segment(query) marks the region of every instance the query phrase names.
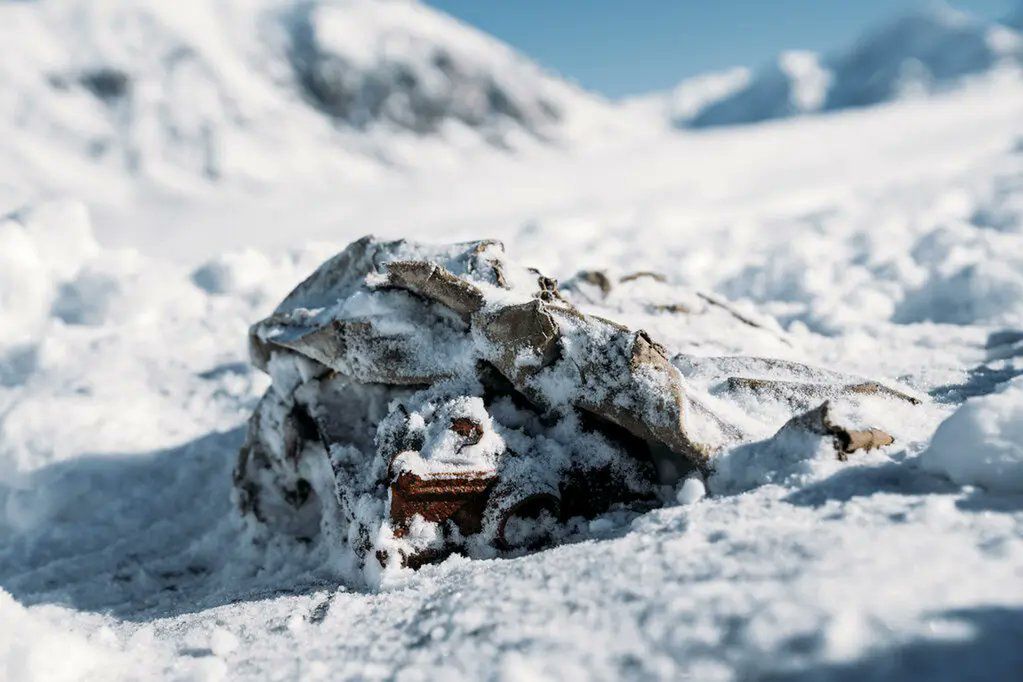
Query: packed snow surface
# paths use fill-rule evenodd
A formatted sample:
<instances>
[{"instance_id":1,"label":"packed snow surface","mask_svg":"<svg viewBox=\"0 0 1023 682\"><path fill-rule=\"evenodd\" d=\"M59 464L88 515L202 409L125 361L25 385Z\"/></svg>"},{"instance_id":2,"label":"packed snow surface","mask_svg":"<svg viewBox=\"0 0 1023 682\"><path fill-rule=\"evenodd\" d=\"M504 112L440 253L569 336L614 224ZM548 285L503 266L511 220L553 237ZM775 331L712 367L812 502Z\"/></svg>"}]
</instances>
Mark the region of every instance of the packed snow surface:
<instances>
[{"instance_id":1,"label":"packed snow surface","mask_svg":"<svg viewBox=\"0 0 1023 682\"><path fill-rule=\"evenodd\" d=\"M363 150L320 143L348 133L320 109L274 91L223 53L205 25L179 26L180 34L260 107L250 140L267 154L235 157L239 173L212 179L190 167L141 147L160 173L138 173L89 152L79 124L108 137L112 120L103 100L70 84L59 107L45 97L4 97L0 221L0 679L580 679L1017 679L1023 667L1023 493L1019 483L1023 354L1023 87L1015 74L996 70L961 88L867 108L696 134L637 124L568 145L526 144L515 153L485 145L463 153L440 133L360 137L395 153L415 148L415 164L391 168ZM665 273L656 295L668 306L725 306L747 324L718 333L636 304L628 295L608 302L618 319L693 359L687 371L712 385L698 358L742 354L798 361L899 386L922 400L882 414L898 424L894 446L839 461L781 451L737 452L707 481L687 477L655 512L613 511L582 525L563 547L509 559L451 559L364 591L344 581L326 549L284 539L254 544L230 501L231 473L247 419L269 381L247 363L246 332L324 259L366 233L441 242L492 236L548 274L566 279L579 268ZM5 86L44 88L39 63L85 68L65 51L75 23L48 3L2 3L0 11L27 23L17 48L0 60ZM146 14L173 17L172 4L139 2ZM120 40L97 34L86 41L103 54ZM98 79L89 87L107 93L118 79ZM766 419L778 406L751 400ZM232 35L249 36L244 24L228 21ZM646 120L642 111L622 110L628 121ZM789 64L813 75L812 62Z\"/></svg>"}]
</instances>

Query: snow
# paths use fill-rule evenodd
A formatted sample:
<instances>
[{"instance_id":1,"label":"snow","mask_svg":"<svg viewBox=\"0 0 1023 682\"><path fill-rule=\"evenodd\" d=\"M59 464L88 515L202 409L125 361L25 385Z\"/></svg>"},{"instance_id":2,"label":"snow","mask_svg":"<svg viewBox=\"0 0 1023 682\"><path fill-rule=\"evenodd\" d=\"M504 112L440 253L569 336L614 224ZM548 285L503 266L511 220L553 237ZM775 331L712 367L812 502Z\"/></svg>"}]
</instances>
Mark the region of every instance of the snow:
<instances>
[{"instance_id":1,"label":"snow","mask_svg":"<svg viewBox=\"0 0 1023 682\"><path fill-rule=\"evenodd\" d=\"M9 48L0 62L0 208L0 299L0 678L9 679L474 679L610 678L1013 679L1023 665L1023 496L1019 483L1023 353L1023 84L1011 73L974 74L962 87L863 108L729 129L667 131L662 117L609 104L565 105L590 121L623 116L614 136L580 125L567 145L526 142L512 153L449 133L420 137L381 131L347 132L263 75L286 64L267 57L248 8L261 3L139 3L0 3L0 29ZM882 381L924 399L920 405L891 405L884 416L898 425L895 445L839 463L829 459L761 459L725 492L687 480L663 497L679 502L654 511L617 511L577 528L562 547L509 559L451 559L366 591L337 579L350 570L326 549L274 538L256 543L231 506L231 473L247 419L270 382L247 363L246 331L328 256L367 232L439 242L497 236L515 256L565 280L580 268L664 272L667 282L633 281L651 301L715 307L691 293L707 291L765 327L735 331L733 315L718 310L725 335L621 299L608 302L618 318L690 358L742 354L794 360ZM106 105L78 87L54 93L45 76L103 64L126 69L137 61L119 25L143 46L154 30L163 51L187 44L214 76L185 76L184 90L212 81L252 118L239 121L213 108L200 116L222 134L217 180L205 176L201 126L182 126L184 143L171 143L155 112L165 108L173 120L196 113L162 87L162 68L143 60L131 73L148 84L127 133ZM777 405L751 399L748 423L775 422ZM712 392L715 378L693 361L691 381ZM110 140L110 156L90 157L89 142ZM123 24L103 19L123 6L135 8ZM141 167L125 165L131 147L140 150ZM238 9L220 21L210 7Z\"/></svg>"},{"instance_id":2,"label":"snow","mask_svg":"<svg viewBox=\"0 0 1023 682\"><path fill-rule=\"evenodd\" d=\"M48 618L24 608L6 592L0 590L0 613L3 617L0 629L0 651L4 652L1 670L5 679L35 681L51 680L55 682L89 678L98 679L98 669L107 665L111 654L79 634L61 627L52 617Z\"/></svg>"},{"instance_id":3,"label":"snow","mask_svg":"<svg viewBox=\"0 0 1023 682\"><path fill-rule=\"evenodd\" d=\"M921 456L922 465L928 470L948 476L954 482L963 485L978 485L993 491L1023 493L1023 379L1017 378L1001 386L997 392L967 400L957 411L942 423L935 432L932 445Z\"/></svg>"},{"instance_id":4,"label":"snow","mask_svg":"<svg viewBox=\"0 0 1023 682\"><path fill-rule=\"evenodd\" d=\"M677 502L681 505L689 505L694 504L706 496L706 488L701 476L697 474L693 474L684 478L680 484L676 496Z\"/></svg>"},{"instance_id":5,"label":"snow","mask_svg":"<svg viewBox=\"0 0 1023 682\"><path fill-rule=\"evenodd\" d=\"M935 3L875 28L846 50L822 57L810 52L787 52L749 78L744 87L724 92L686 119L675 119L679 124L703 127L740 124L816 112L860 107L947 89L970 77L1001 68L1018 71L1023 62L1023 36L1014 28L1012 18L1004 24L983 22L940 3Z\"/></svg>"},{"instance_id":6,"label":"snow","mask_svg":"<svg viewBox=\"0 0 1023 682\"><path fill-rule=\"evenodd\" d=\"M698 75L684 80L667 92L658 92L640 95L626 99L624 103L626 107L638 110L651 117L670 121L677 125L684 125L704 108L710 104L731 95L748 84L750 77L750 70L744 67L734 67L722 71Z\"/></svg>"}]
</instances>

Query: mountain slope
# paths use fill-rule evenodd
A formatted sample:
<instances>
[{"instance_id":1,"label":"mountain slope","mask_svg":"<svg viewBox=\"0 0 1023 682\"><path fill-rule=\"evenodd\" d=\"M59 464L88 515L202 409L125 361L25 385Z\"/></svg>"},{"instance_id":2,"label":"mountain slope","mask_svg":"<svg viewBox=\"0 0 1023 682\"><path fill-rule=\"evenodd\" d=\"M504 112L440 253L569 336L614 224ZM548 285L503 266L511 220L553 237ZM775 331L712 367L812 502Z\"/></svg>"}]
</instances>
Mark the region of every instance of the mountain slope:
<instances>
[{"instance_id":1,"label":"mountain slope","mask_svg":"<svg viewBox=\"0 0 1023 682\"><path fill-rule=\"evenodd\" d=\"M749 69L741 66L728 69L697 75L684 80L669 90L649 93L627 98L623 103L627 108L661 120L682 121L690 119L711 103L724 99L746 86L749 82L751 75Z\"/></svg>"},{"instance_id":2,"label":"mountain slope","mask_svg":"<svg viewBox=\"0 0 1023 682\"><path fill-rule=\"evenodd\" d=\"M13 163L35 169L51 186L103 167L149 176L171 184L227 177L272 181L288 173L340 173L343 178L370 171L378 161L405 161L426 147L513 146L571 140L576 127L608 115L605 103L550 75L497 40L415 2L372 0L230 0L166 3L155 0L47 0L31 3L0 3L0 37L6 52L0 63L0 135L15 139Z\"/></svg>"},{"instance_id":3,"label":"mountain slope","mask_svg":"<svg viewBox=\"0 0 1023 682\"><path fill-rule=\"evenodd\" d=\"M999 67L1023 65L1023 36L1007 26L980 21L944 6L937 6L901 17L869 33L850 49L823 59L809 53L786 53L754 75L746 87L707 106L689 120L676 119L676 123L696 128L747 123L819 111L829 111L875 104L918 93L939 91L957 85L966 77L991 71Z\"/></svg>"}]
</instances>

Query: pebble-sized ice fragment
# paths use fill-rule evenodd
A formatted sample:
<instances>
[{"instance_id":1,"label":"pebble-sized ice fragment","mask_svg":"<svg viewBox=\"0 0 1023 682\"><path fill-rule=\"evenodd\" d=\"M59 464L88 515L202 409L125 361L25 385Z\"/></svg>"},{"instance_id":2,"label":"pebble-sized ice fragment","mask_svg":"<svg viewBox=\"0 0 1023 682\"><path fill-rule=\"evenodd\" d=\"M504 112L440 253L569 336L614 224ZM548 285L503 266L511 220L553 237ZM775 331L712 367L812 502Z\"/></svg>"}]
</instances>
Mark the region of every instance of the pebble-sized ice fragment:
<instances>
[{"instance_id":1,"label":"pebble-sized ice fragment","mask_svg":"<svg viewBox=\"0 0 1023 682\"><path fill-rule=\"evenodd\" d=\"M706 496L706 488L701 476L698 474L693 474L684 479L678 489L676 495L677 502L682 505L689 505L697 502Z\"/></svg>"}]
</instances>

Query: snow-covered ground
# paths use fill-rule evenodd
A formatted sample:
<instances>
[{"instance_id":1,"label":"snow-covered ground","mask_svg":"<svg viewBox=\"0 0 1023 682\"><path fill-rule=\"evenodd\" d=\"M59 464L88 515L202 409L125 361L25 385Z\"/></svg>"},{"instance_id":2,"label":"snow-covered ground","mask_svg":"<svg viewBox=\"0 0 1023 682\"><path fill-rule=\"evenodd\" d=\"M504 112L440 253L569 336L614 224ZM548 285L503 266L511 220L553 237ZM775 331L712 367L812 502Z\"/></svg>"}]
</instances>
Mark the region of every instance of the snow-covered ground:
<instances>
[{"instance_id":1,"label":"snow-covered ground","mask_svg":"<svg viewBox=\"0 0 1023 682\"><path fill-rule=\"evenodd\" d=\"M608 105L566 86L549 86L584 123L551 145L524 138L514 151L468 139L479 132L456 121L439 138L372 128L363 135L332 128L265 83L255 130L213 117L254 145L280 115L280 148L268 141L263 174L226 171L211 179L163 137L141 149L153 173L79 151L81 120L111 125L90 99L52 101L32 83L38 117L5 115L0 184L0 233L0 680L221 679L1015 679L1023 674L1023 278L1023 81L1012 71L996 70L957 89L868 108L702 132L672 131L659 108ZM325 548L289 543L253 546L229 501L230 474L246 420L268 381L246 361L246 331L329 254L367 233L439 241L497 236L514 256L563 279L582 267L661 271L673 285L713 290L749 314L777 319L779 334L726 335L622 306L619 317L681 353L770 355L900 383L927 399L898 418L897 445L847 462L767 462L710 485L710 496L680 489L679 504L647 513L617 512L597 519L569 545L508 560L449 559L371 590L341 579ZM136 139L130 128L107 130L113 150ZM25 42L60 62L53 38L35 43ZM358 144L396 150L385 163ZM31 2L0 7L31 16ZM501 74L516 61L499 51ZM76 124L53 128L57 113ZM505 132L520 124L490 121ZM179 35L202 35L183 23Z\"/></svg>"}]
</instances>

